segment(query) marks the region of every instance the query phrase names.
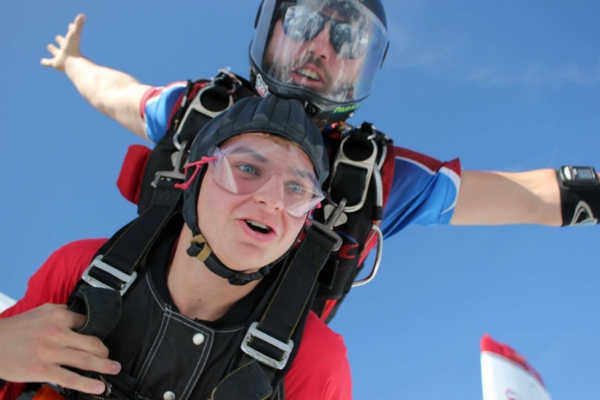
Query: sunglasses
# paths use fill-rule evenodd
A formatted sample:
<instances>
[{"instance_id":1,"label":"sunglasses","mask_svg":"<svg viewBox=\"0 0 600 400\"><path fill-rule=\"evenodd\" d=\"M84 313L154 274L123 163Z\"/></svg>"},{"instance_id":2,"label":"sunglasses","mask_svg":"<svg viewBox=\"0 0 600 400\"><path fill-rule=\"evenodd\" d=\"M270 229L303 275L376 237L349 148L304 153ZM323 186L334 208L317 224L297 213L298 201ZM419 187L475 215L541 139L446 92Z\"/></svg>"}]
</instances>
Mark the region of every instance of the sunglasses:
<instances>
[{"instance_id":1,"label":"sunglasses","mask_svg":"<svg viewBox=\"0 0 600 400\"><path fill-rule=\"evenodd\" d=\"M284 5L282 22L283 30L286 35L294 40L310 41L317 37L319 33L323 30L326 24L330 24L330 42L335 51L344 58L351 59L356 59L362 57L366 52L369 42L369 36L364 22L359 20L344 21L334 18L323 13L304 6L296 5Z\"/></svg>"}]
</instances>

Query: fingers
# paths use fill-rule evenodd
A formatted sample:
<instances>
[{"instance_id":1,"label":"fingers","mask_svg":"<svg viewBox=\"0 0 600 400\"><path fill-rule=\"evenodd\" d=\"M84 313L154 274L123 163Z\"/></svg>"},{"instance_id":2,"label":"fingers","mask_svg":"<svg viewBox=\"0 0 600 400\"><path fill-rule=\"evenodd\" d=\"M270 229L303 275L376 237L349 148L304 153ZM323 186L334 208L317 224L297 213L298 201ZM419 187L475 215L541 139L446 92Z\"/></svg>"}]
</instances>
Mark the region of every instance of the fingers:
<instances>
[{"instance_id":1,"label":"fingers","mask_svg":"<svg viewBox=\"0 0 600 400\"><path fill-rule=\"evenodd\" d=\"M102 393L101 382L75 377L69 374L64 375L62 365L103 374L116 374L122 369L118 362L108 359L108 350L98 338L73 332L72 328L81 326L85 318L81 315L71 312L63 305L47 304L19 315L0 320L0 375L6 380L17 382L34 382L51 381L91 393ZM95 385L95 389L89 389Z\"/></svg>"},{"instance_id":2,"label":"fingers","mask_svg":"<svg viewBox=\"0 0 600 400\"><path fill-rule=\"evenodd\" d=\"M54 67L54 57L55 57L59 54L59 50L53 43L47 45L47 49L50 54L51 54L53 58L42 58L39 63L43 66L48 67Z\"/></svg>"},{"instance_id":3,"label":"fingers","mask_svg":"<svg viewBox=\"0 0 600 400\"><path fill-rule=\"evenodd\" d=\"M47 50L52 54L52 58L44 58L39 61L42 66L51 67L63 72L65 71L66 60L70 57L77 57L81 56L80 49L79 50L81 34L85 20L85 14L78 14L73 22L68 25L68 29L66 35L58 35L55 37L56 45L52 43L47 46Z\"/></svg>"},{"instance_id":4,"label":"fingers","mask_svg":"<svg viewBox=\"0 0 600 400\"><path fill-rule=\"evenodd\" d=\"M58 54L59 50L54 44L48 44L47 46L47 50L54 56L56 56Z\"/></svg>"},{"instance_id":5,"label":"fingers","mask_svg":"<svg viewBox=\"0 0 600 400\"><path fill-rule=\"evenodd\" d=\"M65 314L60 313L64 319L65 323L67 324L70 329L78 329L82 327L85 322L86 318L84 315L65 309Z\"/></svg>"},{"instance_id":6,"label":"fingers","mask_svg":"<svg viewBox=\"0 0 600 400\"><path fill-rule=\"evenodd\" d=\"M103 358L107 358L109 353L107 348L97 337L93 336L86 335L70 331L65 339L65 343L68 343L67 347L71 349L83 351L92 355Z\"/></svg>"},{"instance_id":7,"label":"fingers","mask_svg":"<svg viewBox=\"0 0 600 400\"><path fill-rule=\"evenodd\" d=\"M62 329L47 330L48 339L67 348L81 351L103 358L108 358L108 350L99 338L93 336L81 334L73 331L73 329L78 329L84 324L86 319L83 315L67 310L65 305L45 305L41 307L48 307L49 318L55 322L56 326L68 328Z\"/></svg>"},{"instance_id":8,"label":"fingers","mask_svg":"<svg viewBox=\"0 0 600 400\"><path fill-rule=\"evenodd\" d=\"M64 348L63 356L72 358L59 359L58 363L67 365L86 370L102 373L112 374L117 373L120 369L120 364L108 359L109 351L99 338L74 332L72 329L80 328L84 324L86 319L83 315L67 310L65 306L54 306L55 308L50 309L52 319L59 326L66 326L66 330L47 330L48 339L56 343L58 348Z\"/></svg>"},{"instance_id":9,"label":"fingers","mask_svg":"<svg viewBox=\"0 0 600 400\"><path fill-rule=\"evenodd\" d=\"M89 353L77 350L67 349L64 350L52 355L53 361L57 364L77 368L83 370L97 372L102 374L113 375L118 374L121 368L120 364L117 362L103 358L98 357Z\"/></svg>"},{"instance_id":10,"label":"fingers","mask_svg":"<svg viewBox=\"0 0 600 400\"><path fill-rule=\"evenodd\" d=\"M104 392L105 386L101 381L83 377L62 367L66 366L102 374L114 375L119 373L121 366L118 362L108 359L108 348L96 337L80 334L70 330L79 327L85 322L85 316L66 310L64 306L51 306L46 310L49 318L59 326L67 327L67 330L51 329L45 329L38 337L39 342L46 340L51 344L43 347L40 351L35 351L42 359L40 364L49 366L50 376L47 380L69 388L92 394L100 394Z\"/></svg>"},{"instance_id":11,"label":"fingers","mask_svg":"<svg viewBox=\"0 0 600 400\"><path fill-rule=\"evenodd\" d=\"M57 368L52 375L54 378L47 380L62 386L71 389L86 393L95 394L102 394L105 390L105 384L101 381L85 377L63 368Z\"/></svg>"},{"instance_id":12,"label":"fingers","mask_svg":"<svg viewBox=\"0 0 600 400\"><path fill-rule=\"evenodd\" d=\"M85 22L85 18L86 18L84 14L78 14L75 19L74 22L75 25L78 31L82 29Z\"/></svg>"},{"instance_id":13,"label":"fingers","mask_svg":"<svg viewBox=\"0 0 600 400\"><path fill-rule=\"evenodd\" d=\"M68 27L68 31L67 36L71 36L75 34L80 34L83 28L83 27L85 20L85 16L84 14L80 14L78 15L77 15L73 23L70 23Z\"/></svg>"},{"instance_id":14,"label":"fingers","mask_svg":"<svg viewBox=\"0 0 600 400\"><path fill-rule=\"evenodd\" d=\"M120 364L109 360L103 360L85 353L73 350L64 350L59 352L55 352L43 353L53 361L48 363L41 362L37 363L32 369L35 376L43 378L42 380L52 382L65 387L92 394L102 394L105 390L105 386L102 381L85 377L78 374L63 367L71 367L83 370L113 375L120 371Z\"/></svg>"},{"instance_id":15,"label":"fingers","mask_svg":"<svg viewBox=\"0 0 600 400\"><path fill-rule=\"evenodd\" d=\"M42 58L40 61L40 65L47 67L52 67L52 60L50 59Z\"/></svg>"}]
</instances>

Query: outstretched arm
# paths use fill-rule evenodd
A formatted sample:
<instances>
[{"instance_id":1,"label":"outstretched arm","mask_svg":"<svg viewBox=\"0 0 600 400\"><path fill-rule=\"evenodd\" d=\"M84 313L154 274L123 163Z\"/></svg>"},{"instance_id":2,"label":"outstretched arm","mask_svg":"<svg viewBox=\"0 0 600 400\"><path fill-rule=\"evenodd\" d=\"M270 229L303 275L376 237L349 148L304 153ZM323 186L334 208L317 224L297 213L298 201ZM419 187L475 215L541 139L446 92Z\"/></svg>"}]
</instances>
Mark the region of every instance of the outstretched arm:
<instances>
[{"instance_id":1,"label":"outstretched arm","mask_svg":"<svg viewBox=\"0 0 600 400\"><path fill-rule=\"evenodd\" d=\"M108 359L108 350L98 338L77 333L71 330L82 325L86 317L67 310L65 305L46 304L22 314L0 319L0 378L9 382L53 382L64 387L91 394L102 394L106 388L102 381L81 376L65 368L65 366L106 374L118 374L121 364Z\"/></svg>"},{"instance_id":2,"label":"outstretched arm","mask_svg":"<svg viewBox=\"0 0 600 400\"><path fill-rule=\"evenodd\" d=\"M80 93L90 104L101 112L115 120L142 138L147 139L144 127L144 122L139 113L139 105L143 96L151 86L142 84L126 73L98 65L81 55L80 46L81 34L85 19L84 14L79 14L69 26L66 36L57 35L55 39L58 46L50 44L46 47L53 57L41 59L41 65L54 68L59 71L65 72Z\"/></svg>"},{"instance_id":3,"label":"outstretched arm","mask_svg":"<svg viewBox=\"0 0 600 400\"><path fill-rule=\"evenodd\" d=\"M555 171L550 169L543 169L518 173L462 171L461 186L451 224L456 225L489 225L512 224L540 224L560 227L563 223L561 211L561 198L559 186Z\"/></svg>"},{"instance_id":4,"label":"outstretched arm","mask_svg":"<svg viewBox=\"0 0 600 400\"><path fill-rule=\"evenodd\" d=\"M489 225L512 224L540 224L558 226L562 224L559 189L555 171L550 169L540 170L518 173L462 171L461 186L451 224L458 225Z\"/></svg>"}]
</instances>

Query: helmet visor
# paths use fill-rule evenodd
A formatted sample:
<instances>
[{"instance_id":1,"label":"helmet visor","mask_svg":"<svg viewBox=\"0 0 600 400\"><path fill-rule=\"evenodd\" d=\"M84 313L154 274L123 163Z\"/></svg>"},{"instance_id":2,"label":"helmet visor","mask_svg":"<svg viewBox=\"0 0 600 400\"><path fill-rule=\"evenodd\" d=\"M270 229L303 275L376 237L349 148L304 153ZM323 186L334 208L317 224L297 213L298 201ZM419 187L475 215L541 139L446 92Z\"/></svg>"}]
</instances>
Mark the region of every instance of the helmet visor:
<instances>
[{"instance_id":1,"label":"helmet visor","mask_svg":"<svg viewBox=\"0 0 600 400\"><path fill-rule=\"evenodd\" d=\"M253 136L245 136L220 147L216 147L212 152L213 160L209 162L209 167L208 171L217 185L233 194L246 195L255 193L261 190L268 191L267 195L282 201L283 207L289 214L295 217L303 216L323 200L324 195L320 187L312 164L307 156L295 146L265 137Z\"/></svg>"},{"instance_id":2,"label":"helmet visor","mask_svg":"<svg viewBox=\"0 0 600 400\"><path fill-rule=\"evenodd\" d=\"M295 2L284 2L273 0L265 0L250 52L253 61L265 75L283 85L294 86L308 90L328 101L336 103L353 103L368 96L372 90L376 73L380 66L387 46L387 33L381 21L365 6L354 0L299 0Z\"/></svg>"}]
</instances>

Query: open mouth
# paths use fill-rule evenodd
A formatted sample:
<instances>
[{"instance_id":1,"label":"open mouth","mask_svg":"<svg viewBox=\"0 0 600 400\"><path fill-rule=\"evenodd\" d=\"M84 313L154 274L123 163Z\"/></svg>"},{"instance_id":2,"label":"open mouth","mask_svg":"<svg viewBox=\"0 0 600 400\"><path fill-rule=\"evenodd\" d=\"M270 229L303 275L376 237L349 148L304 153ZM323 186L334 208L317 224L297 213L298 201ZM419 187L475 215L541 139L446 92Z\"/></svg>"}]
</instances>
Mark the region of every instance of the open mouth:
<instances>
[{"instance_id":1,"label":"open mouth","mask_svg":"<svg viewBox=\"0 0 600 400\"><path fill-rule=\"evenodd\" d=\"M246 223L250 229L259 233L263 234L267 234L273 232L272 228L264 224L262 224L256 221L250 220L245 220Z\"/></svg>"},{"instance_id":2,"label":"open mouth","mask_svg":"<svg viewBox=\"0 0 600 400\"><path fill-rule=\"evenodd\" d=\"M292 71L295 73L307 79L319 82L321 81L321 79L317 73L316 71L306 68L299 68Z\"/></svg>"}]
</instances>

